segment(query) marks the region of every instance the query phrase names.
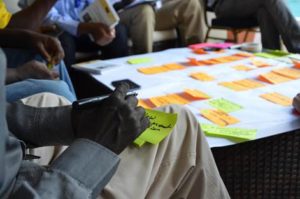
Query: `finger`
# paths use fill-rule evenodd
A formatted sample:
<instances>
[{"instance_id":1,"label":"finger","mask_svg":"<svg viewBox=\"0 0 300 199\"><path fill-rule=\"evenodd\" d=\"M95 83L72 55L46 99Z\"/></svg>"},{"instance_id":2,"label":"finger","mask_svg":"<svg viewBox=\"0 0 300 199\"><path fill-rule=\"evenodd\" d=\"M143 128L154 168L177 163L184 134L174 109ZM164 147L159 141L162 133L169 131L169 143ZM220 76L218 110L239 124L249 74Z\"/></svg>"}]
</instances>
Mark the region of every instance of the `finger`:
<instances>
[{"instance_id":1,"label":"finger","mask_svg":"<svg viewBox=\"0 0 300 199\"><path fill-rule=\"evenodd\" d=\"M112 97L120 99L125 99L126 95L129 90L129 85L127 83L123 83L119 85L118 85L114 91L111 96Z\"/></svg>"},{"instance_id":2,"label":"finger","mask_svg":"<svg viewBox=\"0 0 300 199\"><path fill-rule=\"evenodd\" d=\"M137 106L138 102L138 100L135 94L127 96L125 98L127 102L127 103L131 108L135 108Z\"/></svg>"},{"instance_id":3,"label":"finger","mask_svg":"<svg viewBox=\"0 0 300 199\"><path fill-rule=\"evenodd\" d=\"M146 117L145 117L143 118L142 119L140 125L140 132L141 130L140 134L146 130L148 127L149 129L151 122L150 124L150 120Z\"/></svg>"},{"instance_id":4,"label":"finger","mask_svg":"<svg viewBox=\"0 0 300 199\"><path fill-rule=\"evenodd\" d=\"M50 55L43 44L38 44L38 47L37 45L40 54L49 62L51 61L51 56Z\"/></svg>"},{"instance_id":5,"label":"finger","mask_svg":"<svg viewBox=\"0 0 300 199\"><path fill-rule=\"evenodd\" d=\"M58 73L54 71L52 71L51 74L51 78L54 79L60 78L59 77L59 73Z\"/></svg>"},{"instance_id":6,"label":"finger","mask_svg":"<svg viewBox=\"0 0 300 199\"><path fill-rule=\"evenodd\" d=\"M293 100L293 107L298 111L300 111L300 98L299 100L300 96L298 94Z\"/></svg>"}]
</instances>

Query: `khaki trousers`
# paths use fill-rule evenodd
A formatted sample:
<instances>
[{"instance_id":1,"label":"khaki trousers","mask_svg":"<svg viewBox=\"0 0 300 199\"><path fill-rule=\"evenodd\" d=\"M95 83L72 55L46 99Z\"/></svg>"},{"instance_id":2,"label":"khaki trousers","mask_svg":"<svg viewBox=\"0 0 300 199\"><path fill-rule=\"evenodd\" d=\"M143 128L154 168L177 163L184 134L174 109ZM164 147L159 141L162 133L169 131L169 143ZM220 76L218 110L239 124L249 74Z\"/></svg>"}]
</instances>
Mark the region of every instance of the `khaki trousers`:
<instances>
[{"instance_id":1,"label":"khaki trousers","mask_svg":"<svg viewBox=\"0 0 300 199\"><path fill-rule=\"evenodd\" d=\"M229 198L228 193L219 174L211 152L209 147L197 121L191 112L179 106L172 105L159 109L171 113L178 113L178 119L175 127L172 133L158 145L153 145L147 144L141 148L137 148L133 146L127 148L124 152L120 154L121 162L116 173L112 179L101 194L100 198L111 199L141 199L145 198L154 199L163 199L172 198L177 199L181 198L200 199L220 199Z\"/></svg>"},{"instance_id":2,"label":"khaki trousers","mask_svg":"<svg viewBox=\"0 0 300 199\"><path fill-rule=\"evenodd\" d=\"M159 108L166 112L178 114L177 124L171 134L158 145L151 145L147 144L141 148L137 148L133 146L128 147L125 151L120 154L121 162L116 173L99 197L107 199L140 199L144 198L155 199L162 199L171 198L178 199L184 198L199 199L203 198L212 199L220 199L229 198L228 193L219 174L210 149L202 132L199 124L191 112L177 105ZM65 98L49 93L44 93L32 96L22 100L25 104L37 107L45 107L66 105L71 104ZM64 149L60 147L42 147L37 149L31 150L31 154L43 157L35 162L46 165Z\"/></svg>"},{"instance_id":3,"label":"khaki trousers","mask_svg":"<svg viewBox=\"0 0 300 199\"><path fill-rule=\"evenodd\" d=\"M45 93L36 94L21 100L23 103L29 106L38 107L51 107L69 105L70 103L67 99L62 96L59 96L51 93L43 92ZM27 153L41 157L32 161L41 165L47 165L59 154L67 147L63 146L46 146L48 147L43 147L32 149L28 149Z\"/></svg>"},{"instance_id":4,"label":"khaki trousers","mask_svg":"<svg viewBox=\"0 0 300 199\"><path fill-rule=\"evenodd\" d=\"M126 26L129 31L129 35L133 43L133 49L134 53L145 53L152 52L153 48L153 34L155 30L159 31L164 30L168 30L177 28L179 31L180 38L184 45L201 42L203 39L202 29L201 12L201 8L199 0L165 0L161 8L155 11L151 5L145 4L141 5L122 11L119 15L122 23Z\"/></svg>"}]
</instances>

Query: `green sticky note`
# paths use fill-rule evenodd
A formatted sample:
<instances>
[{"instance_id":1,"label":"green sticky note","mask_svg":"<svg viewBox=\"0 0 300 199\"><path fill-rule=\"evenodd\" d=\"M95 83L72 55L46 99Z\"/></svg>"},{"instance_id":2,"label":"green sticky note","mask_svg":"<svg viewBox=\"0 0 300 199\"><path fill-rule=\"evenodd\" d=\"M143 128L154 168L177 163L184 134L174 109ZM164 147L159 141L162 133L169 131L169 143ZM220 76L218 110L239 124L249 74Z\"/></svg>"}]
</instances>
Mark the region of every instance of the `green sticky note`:
<instances>
[{"instance_id":1,"label":"green sticky note","mask_svg":"<svg viewBox=\"0 0 300 199\"><path fill-rule=\"evenodd\" d=\"M147 142L142 139L138 137L139 138L137 138L134 140L134 144L138 146L139 147L141 147Z\"/></svg>"},{"instance_id":2,"label":"green sticky note","mask_svg":"<svg viewBox=\"0 0 300 199\"><path fill-rule=\"evenodd\" d=\"M218 99L210 100L208 103L215 108L219 110L221 110L227 113L233 112L236 111L241 110L243 107L228 100L222 98Z\"/></svg>"},{"instance_id":3,"label":"green sticky note","mask_svg":"<svg viewBox=\"0 0 300 199\"><path fill-rule=\"evenodd\" d=\"M134 142L136 145L141 146L145 143L142 142L148 142L152 144L157 144L162 141L165 137L167 137L174 127L176 123L177 119L177 114L167 113L159 111L153 110L146 110L146 117L148 117L150 121L150 127L145 130Z\"/></svg>"},{"instance_id":4,"label":"green sticky note","mask_svg":"<svg viewBox=\"0 0 300 199\"><path fill-rule=\"evenodd\" d=\"M129 64L137 64L148 63L153 61L152 58L144 57L140 58L132 58L127 61Z\"/></svg>"},{"instance_id":5,"label":"green sticky note","mask_svg":"<svg viewBox=\"0 0 300 199\"><path fill-rule=\"evenodd\" d=\"M256 138L257 130L255 129L249 129L237 128L219 127L214 125L206 124L201 124L201 127L203 131L204 131L206 135L220 137L225 138L229 138L245 140L253 140Z\"/></svg>"},{"instance_id":6,"label":"green sticky note","mask_svg":"<svg viewBox=\"0 0 300 199\"><path fill-rule=\"evenodd\" d=\"M262 52L258 53L255 53L256 56L266 58L273 59L274 58L278 58L278 56L268 53Z\"/></svg>"}]
</instances>

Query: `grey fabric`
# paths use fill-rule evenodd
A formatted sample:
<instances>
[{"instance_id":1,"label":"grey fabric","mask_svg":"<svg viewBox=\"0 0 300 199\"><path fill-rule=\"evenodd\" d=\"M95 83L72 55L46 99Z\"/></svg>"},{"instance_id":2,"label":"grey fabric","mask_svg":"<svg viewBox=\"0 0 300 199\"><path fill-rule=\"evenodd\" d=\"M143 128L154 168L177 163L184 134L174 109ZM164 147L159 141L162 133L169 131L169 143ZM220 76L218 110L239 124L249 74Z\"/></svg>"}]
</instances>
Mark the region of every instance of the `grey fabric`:
<instances>
[{"instance_id":1,"label":"grey fabric","mask_svg":"<svg viewBox=\"0 0 300 199\"><path fill-rule=\"evenodd\" d=\"M24 105L22 102L15 102L17 103L7 104L7 119L9 130L13 132L17 137L25 141L28 145L30 147L51 146L56 145L67 145L71 144L74 138L71 122L71 106L56 107L50 108L38 108Z\"/></svg>"},{"instance_id":2,"label":"grey fabric","mask_svg":"<svg viewBox=\"0 0 300 199\"><path fill-rule=\"evenodd\" d=\"M217 16L224 18L257 18L261 32L262 36L262 43L264 48L275 49L279 49L279 35L280 35L289 52L300 53L300 28L296 20L287 7L283 0L221 0L217 2L215 10Z\"/></svg>"},{"instance_id":3,"label":"grey fabric","mask_svg":"<svg viewBox=\"0 0 300 199\"><path fill-rule=\"evenodd\" d=\"M28 161L22 160L22 151L21 142L9 133L6 120L6 114L5 89L4 85L6 62L2 51L0 51L0 126L0 198L45 198L49 199L54 198L94 198L103 188L115 172L120 159L112 152L100 145L92 141L84 139L77 139L71 145L53 164L48 167L43 167ZM12 113L8 113L9 117L9 129L18 130L16 136L31 142L36 145L43 145L48 143L41 140L49 138L49 142L54 143L69 142L71 138L67 136L61 136L64 132L59 130L55 131L55 128L63 128L60 130L72 131L66 127L62 125L69 125L70 116L68 108L58 109L48 108L36 110L17 104L8 105L10 111L14 111L24 117L39 117L38 121L31 118L23 119ZM25 133L22 135L21 126L13 128L14 124L24 125ZM40 126L45 124L46 116L50 117L53 113L53 118L48 120L48 126ZM59 116L67 117L59 121L57 120ZM40 136L36 137L40 133L47 137ZM23 120L17 122L16 119ZM30 120L35 121L30 124ZM16 117L14 121L12 116ZM41 129L45 132L39 132ZM24 124L29 121L29 124ZM63 124L62 122L68 122Z\"/></svg>"}]
</instances>

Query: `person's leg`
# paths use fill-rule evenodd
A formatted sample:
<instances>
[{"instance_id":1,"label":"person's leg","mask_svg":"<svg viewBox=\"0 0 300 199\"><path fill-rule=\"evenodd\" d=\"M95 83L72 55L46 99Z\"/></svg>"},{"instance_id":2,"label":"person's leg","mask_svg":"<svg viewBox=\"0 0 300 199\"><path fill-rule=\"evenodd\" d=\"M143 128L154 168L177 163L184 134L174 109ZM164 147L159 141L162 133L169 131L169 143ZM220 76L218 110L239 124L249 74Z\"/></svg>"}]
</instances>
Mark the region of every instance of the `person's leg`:
<instances>
[{"instance_id":1,"label":"person's leg","mask_svg":"<svg viewBox=\"0 0 300 199\"><path fill-rule=\"evenodd\" d=\"M266 11L264 7L260 7L257 12L257 18L259 23L261 35L262 44L263 48L270 49L280 49L281 45L280 44L280 36L278 31L275 25L270 17L269 13Z\"/></svg>"},{"instance_id":2,"label":"person's leg","mask_svg":"<svg viewBox=\"0 0 300 199\"><path fill-rule=\"evenodd\" d=\"M178 28L181 38L183 45L185 45L202 42L203 41L202 24L202 15L201 6L198 0L174 0L170 1L166 1L159 10L156 11L156 23L155 30L167 30L175 28Z\"/></svg>"},{"instance_id":3,"label":"person's leg","mask_svg":"<svg viewBox=\"0 0 300 199\"><path fill-rule=\"evenodd\" d=\"M219 174L211 152L198 122L191 112L179 106L168 106L160 109L166 112L174 113L178 113L178 117L176 125L172 133L159 144L155 145L146 144L141 148L137 148L133 146L127 148L124 152L120 154L121 161L117 171L109 183L99 197L107 199L114 198L132 199L130 198L151 198L155 199L160 198L208 198L210 199L229 198L228 193Z\"/></svg>"},{"instance_id":4,"label":"person's leg","mask_svg":"<svg viewBox=\"0 0 300 199\"><path fill-rule=\"evenodd\" d=\"M9 102L13 102L23 98L25 98L32 95L43 92L48 92L56 94L64 97L70 101L71 102L75 101L77 99L76 98L66 83L62 81L50 80L45 80L30 79L22 81L6 85L6 91L7 101Z\"/></svg>"},{"instance_id":5,"label":"person's leg","mask_svg":"<svg viewBox=\"0 0 300 199\"><path fill-rule=\"evenodd\" d=\"M147 53L152 52L153 48L153 37L155 22L155 14L152 6L148 4L142 4L144 5L139 5L132 8L127 9L119 14L121 22L121 23L125 25L128 31L129 37L131 38L133 45L133 52L136 54Z\"/></svg>"},{"instance_id":6,"label":"person's leg","mask_svg":"<svg viewBox=\"0 0 300 199\"><path fill-rule=\"evenodd\" d=\"M300 27L296 20L283 0L263 0L265 10L267 11L273 24L276 26L278 32L280 33L281 37L289 52L298 53L300 53Z\"/></svg>"},{"instance_id":7,"label":"person's leg","mask_svg":"<svg viewBox=\"0 0 300 199\"><path fill-rule=\"evenodd\" d=\"M61 96L56 95L49 93L39 93L23 99L21 101L25 104L29 106L38 107L52 107L70 105L70 101L69 101L65 98ZM66 148L62 146L50 146L48 147L42 147L34 149L28 149L29 154L41 157L39 159L35 159L34 162L39 164L42 165L48 165L54 157Z\"/></svg>"}]
</instances>

